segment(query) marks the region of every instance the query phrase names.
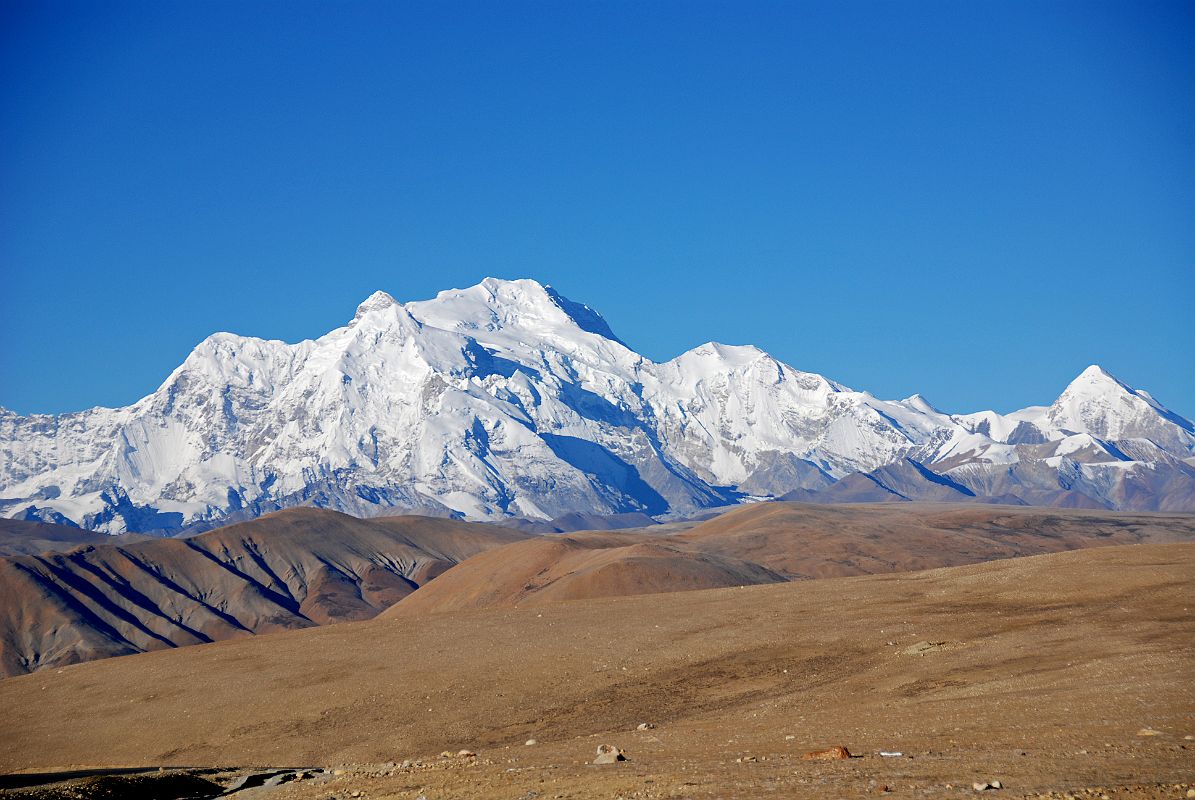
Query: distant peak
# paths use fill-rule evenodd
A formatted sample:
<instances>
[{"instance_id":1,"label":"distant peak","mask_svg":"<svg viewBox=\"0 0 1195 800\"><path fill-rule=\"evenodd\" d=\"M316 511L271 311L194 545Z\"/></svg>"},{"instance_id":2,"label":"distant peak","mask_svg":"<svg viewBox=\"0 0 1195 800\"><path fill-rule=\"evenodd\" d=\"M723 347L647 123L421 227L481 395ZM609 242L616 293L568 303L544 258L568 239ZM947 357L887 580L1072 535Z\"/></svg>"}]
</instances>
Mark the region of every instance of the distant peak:
<instances>
[{"instance_id":1,"label":"distant peak","mask_svg":"<svg viewBox=\"0 0 1195 800\"><path fill-rule=\"evenodd\" d=\"M469 288L440 291L433 300L412 302L406 306L416 317L437 320L434 324L455 329L462 323L472 329L483 328L521 326L531 327L541 323L558 326L564 321L583 331L594 334L626 346L613 332L602 316L589 306L569 299L552 287L531 279L511 280L487 277Z\"/></svg>"},{"instance_id":2,"label":"distant peak","mask_svg":"<svg viewBox=\"0 0 1195 800\"><path fill-rule=\"evenodd\" d=\"M529 278L507 279L499 278L490 276L483 279L478 285L494 291L498 291L506 287L511 287L526 290L543 290L544 286L537 281Z\"/></svg>"},{"instance_id":3,"label":"distant peak","mask_svg":"<svg viewBox=\"0 0 1195 800\"><path fill-rule=\"evenodd\" d=\"M692 349L678 356L678 359L715 359L729 364L733 366L741 366L754 362L761 358L771 358L766 352L753 345L731 345L715 342L707 342Z\"/></svg>"},{"instance_id":4,"label":"distant peak","mask_svg":"<svg viewBox=\"0 0 1195 800\"><path fill-rule=\"evenodd\" d=\"M916 393L900 402L905 405L923 412L928 413L940 414L941 412L920 393Z\"/></svg>"},{"instance_id":5,"label":"distant peak","mask_svg":"<svg viewBox=\"0 0 1195 800\"><path fill-rule=\"evenodd\" d=\"M354 321L373 311L384 309L399 305L397 300L392 296L386 292L378 290L372 294L358 306L354 317Z\"/></svg>"},{"instance_id":6,"label":"distant peak","mask_svg":"<svg viewBox=\"0 0 1195 800\"><path fill-rule=\"evenodd\" d=\"M1167 409L1146 392L1137 390L1123 382L1098 365L1092 364L1072 381L1049 409L1048 416L1053 423L1076 433L1088 433L1105 440L1128 438L1137 435L1127 432L1136 429L1144 409L1150 409L1161 418L1191 434L1195 434L1195 424Z\"/></svg>"},{"instance_id":7,"label":"distant peak","mask_svg":"<svg viewBox=\"0 0 1195 800\"><path fill-rule=\"evenodd\" d=\"M527 300L538 300L546 296L546 287L533 279L504 279L493 277L487 277L473 287L462 291L468 293L480 290L486 293L491 299L506 300L514 299Z\"/></svg>"},{"instance_id":8,"label":"distant peak","mask_svg":"<svg viewBox=\"0 0 1195 800\"><path fill-rule=\"evenodd\" d=\"M1092 364L1082 371L1078 377L1088 379L1096 379L1100 378L1116 380L1113 376L1098 364Z\"/></svg>"},{"instance_id":9,"label":"distant peak","mask_svg":"<svg viewBox=\"0 0 1195 800\"><path fill-rule=\"evenodd\" d=\"M439 301L450 301L461 298L472 298L491 306L514 306L541 305L548 302L545 287L535 280L529 279L504 279L493 277L486 277L476 284L465 288L454 288L438 292L435 299Z\"/></svg>"},{"instance_id":10,"label":"distant peak","mask_svg":"<svg viewBox=\"0 0 1195 800\"><path fill-rule=\"evenodd\" d=\"M719 355L724 357L735 356L745 358L755 358L768 356L768 354L760 348L754 345L749 344L745 345L734 345L717 342L709 342L702 346L711 350Z\"/></svg>"},{"instance_id":11,"label":"distant peak","mask_svg":"<svg viewBox=\"0 0 1195 800\"><path fill-rule=\"evenodd\" d=\"M1121 381L1099 365L1093 364L1082 371L1068 386L1063 394L1090 393L1094 391L1105 391L1118 389L1131 394L1137 394L1134 389Z\"/></svg>"}]
</instances>

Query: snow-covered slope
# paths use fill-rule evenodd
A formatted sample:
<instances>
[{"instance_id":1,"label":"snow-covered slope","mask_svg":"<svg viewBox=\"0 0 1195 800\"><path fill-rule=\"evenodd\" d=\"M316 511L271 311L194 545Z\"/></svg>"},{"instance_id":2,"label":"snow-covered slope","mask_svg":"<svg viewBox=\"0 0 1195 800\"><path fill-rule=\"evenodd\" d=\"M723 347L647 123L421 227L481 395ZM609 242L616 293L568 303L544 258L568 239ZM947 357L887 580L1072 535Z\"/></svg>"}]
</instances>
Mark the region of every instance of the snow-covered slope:
<instances>
[{"instance_id":1,"label":"snow-covered slope","mask_svg":"<svg viewBox=\"0 0 1195 800\"><path fill-rule=\"evenodd\" d=\"M290 344L219 333L204 340L155 392L127 408L24 417L0 409L0 515L73 523L107 532L167 530L244 518L289 505L316 504L366 516L397 508L478 519L553 518L570 512L676 514L799 489L815 493L851 473L873 471L911 458L979 495L1012 494L1015 483L1041 495L1080 488L1102 506L1140 505L1149 492L1132 486L1170 481L1169 496L1182 496L1195 450L1195 427L1094 366L1083 373L1053 405L1009 414L947 415L920 397L888 402L781 363L757 348L707 344L659 364L628 349L597 312L531 280L489 280L405 305L382 291L364 300L349 324L313 341Z\"/></svg>"}]
</instances>

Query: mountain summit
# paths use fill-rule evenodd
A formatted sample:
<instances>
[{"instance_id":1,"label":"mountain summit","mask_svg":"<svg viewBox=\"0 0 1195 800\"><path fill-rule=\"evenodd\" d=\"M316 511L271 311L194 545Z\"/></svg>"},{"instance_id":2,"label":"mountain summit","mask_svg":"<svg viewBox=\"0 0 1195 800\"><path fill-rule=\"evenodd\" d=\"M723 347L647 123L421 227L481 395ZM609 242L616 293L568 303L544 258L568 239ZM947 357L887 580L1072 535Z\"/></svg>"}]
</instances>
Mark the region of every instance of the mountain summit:
<instances>
[{"instance_id":1,"label":"mountain summit","mask_svg":"<svg viewBox=\"0 0 1195 800\"><path fill-rule=\"evenodd\" d=\"M128 407L26 417L0 410L0 514L111 531L166 531L213 525L293 505L317 505L368 516L396 509L473 519L550 518L571 512L673 514L799 491L812 499L925 497L1142 509L1195 509L1195 426L1095 366L1084 371L1053 404L1005 414L946 415L919 396L889 402L784 364L757 348L708 343L660 364L631 351L596 311L534 281L486 279L474 287L444 291L431 300L402 303L383 291L362 301L350 323L319 338L294 344L219 333L203 341L155 392ZM848 475L881 471L859 488L831 488Z\"/></svg>"}]
</instances>

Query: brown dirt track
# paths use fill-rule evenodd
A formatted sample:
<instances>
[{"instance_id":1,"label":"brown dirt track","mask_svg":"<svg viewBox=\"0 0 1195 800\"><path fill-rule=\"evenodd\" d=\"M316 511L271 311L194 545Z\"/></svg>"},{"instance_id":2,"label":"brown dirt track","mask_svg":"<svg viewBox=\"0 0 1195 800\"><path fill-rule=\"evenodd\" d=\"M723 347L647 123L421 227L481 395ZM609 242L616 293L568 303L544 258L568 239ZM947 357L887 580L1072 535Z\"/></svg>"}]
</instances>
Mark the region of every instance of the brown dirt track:
<instances>
[{"instance_id":1,"label":"brown dirt track","mask_svg":"<svg viewBox=\"0 0 1195 800\"><path fill-rule=\"evenodd\" d=\"M809 797L856 797L877 794L886 784L897 797L972 796L972 781L1000 779L1005 787L996 797L1102 787L1081 797L1182 797L1195 776L1195 701L1195 544L1157 544L1093 549L930 571L460 612L344 624L94 662L0 681L0 770L131 765L335 765L423 760L426 765L371 778L369 768L351 767L329 782L287 784L269 797L324 798L360 791L370 798ZM840 743L862 757L842 762L802 762L802 752ZM603 741L623 747L631 761L602 768L586 764ZM478 759L437 759L441 750L476 750ZM878 750L898 750L913 758L881 759ZM634 730L644 720L657 728Z\"/></svg>"}]
</instances>

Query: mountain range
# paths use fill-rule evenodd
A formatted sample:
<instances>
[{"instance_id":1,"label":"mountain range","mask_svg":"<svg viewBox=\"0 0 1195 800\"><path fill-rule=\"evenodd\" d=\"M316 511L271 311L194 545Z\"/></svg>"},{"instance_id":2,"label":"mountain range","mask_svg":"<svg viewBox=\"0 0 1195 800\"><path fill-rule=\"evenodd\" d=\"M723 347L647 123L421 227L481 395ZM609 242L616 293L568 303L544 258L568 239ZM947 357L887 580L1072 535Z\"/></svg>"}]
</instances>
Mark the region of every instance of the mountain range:
<instances>
[{"instance_id":1,"label":"mountain range","mask_svg":"<svg viewBox=\"0 0 1195 800\"><path fill-rule=\"evenodd\" d=\"M70 525L107 533L197 531L292 506L314 505L365 517L401 511L488 521L548 520L570 514L678 517L765 497L815 501L930 500L1166 511L1195 511L1195 425L1095 365L1083 371L1053 403L1009 413L943 413L919 395L891 402L787 365L755 347L707 343L666 362L652 362L622 342L598 312L534 281L487 279L468 289L443 291L431 300L401 303L382 291L366 299L346 326L298 344L218 333L201 342L155 392L124 408L25 416L0 408L0 516Z\"/></svg>"}]
</instances>

